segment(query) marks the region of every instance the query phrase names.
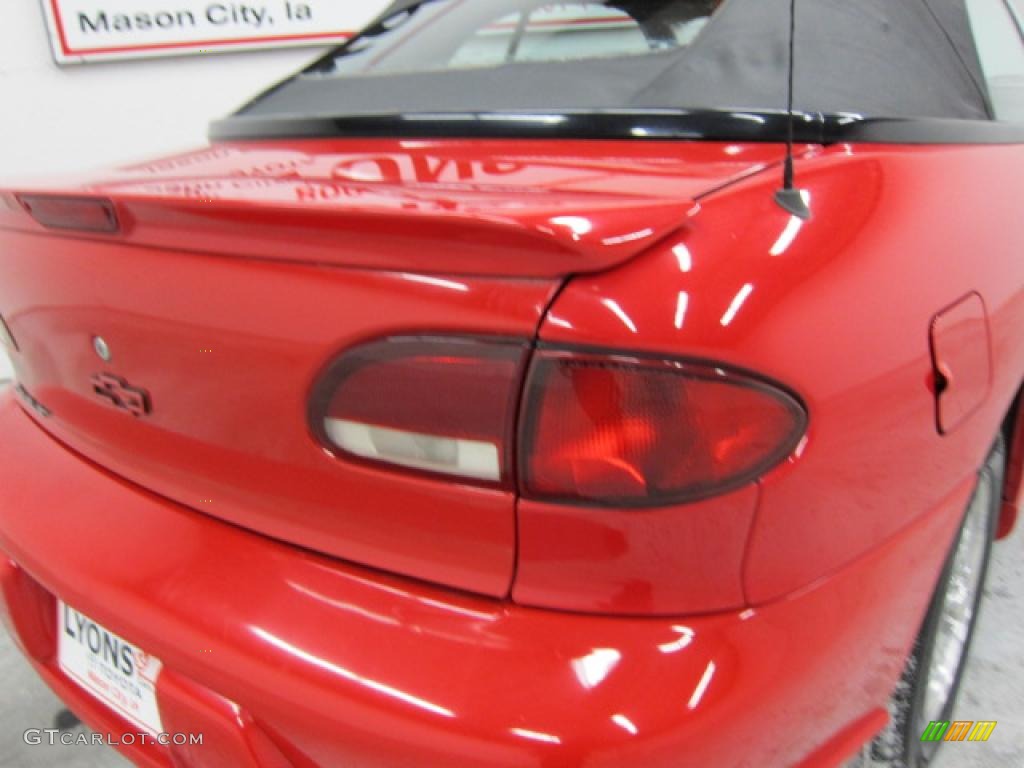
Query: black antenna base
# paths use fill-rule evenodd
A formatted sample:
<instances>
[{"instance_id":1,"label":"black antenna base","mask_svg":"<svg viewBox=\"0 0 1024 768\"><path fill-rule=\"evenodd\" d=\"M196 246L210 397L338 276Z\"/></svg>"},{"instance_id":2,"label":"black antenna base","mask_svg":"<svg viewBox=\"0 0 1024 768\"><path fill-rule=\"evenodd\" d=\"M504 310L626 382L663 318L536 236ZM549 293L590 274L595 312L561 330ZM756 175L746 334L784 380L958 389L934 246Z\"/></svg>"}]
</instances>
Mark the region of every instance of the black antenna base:
<instances>
[{"instance_id":1,"label":"black antenna base","mask_svg":"<svg viewBox=\"0 0 1024 768\"><path fill-rule=\"evenodd\" d=\"M797 118L794 109L795 42L796 36L796 0L790 0L790 20L788 62L787 103L787 132L783 170L783 185L774 195L775 202L788 213L807 222L811 217L811 212L807 204L804 192L794 187L794 124Z\"/></svg>"},{"instance_id":2,"label":"black antenna base","mask_svg":"<svg viewBox=\"0 0 1024 768\"><path fill-rule=\"evenodd\" d=\"M774 195L775 202L782 208L792 215L806 221L811 219L812 214L804 198L804 191L793 188L780 188Z\"/></svg>"}]
</instances>

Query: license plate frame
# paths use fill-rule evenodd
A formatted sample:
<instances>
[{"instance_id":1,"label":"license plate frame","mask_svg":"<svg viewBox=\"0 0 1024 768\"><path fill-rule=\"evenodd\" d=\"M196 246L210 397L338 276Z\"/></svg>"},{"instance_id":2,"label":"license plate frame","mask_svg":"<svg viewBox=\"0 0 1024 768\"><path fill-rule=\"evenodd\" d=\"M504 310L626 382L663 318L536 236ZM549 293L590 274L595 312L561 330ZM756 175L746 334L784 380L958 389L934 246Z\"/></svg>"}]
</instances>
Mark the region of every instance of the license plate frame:
<instances>
[{"instance_id":1,"label":"license plate frame","mask_svg":"<svg viewBox=\"0 0 1024 768\"><path fill-rule=\"evenodd\" d=\"M163 732L156 691L156 684L162 668L160 660L144 651L63 601L57 599L57 659L60 670L80 687L132 725L154 736Z\"/></svg>"}]
</instances>

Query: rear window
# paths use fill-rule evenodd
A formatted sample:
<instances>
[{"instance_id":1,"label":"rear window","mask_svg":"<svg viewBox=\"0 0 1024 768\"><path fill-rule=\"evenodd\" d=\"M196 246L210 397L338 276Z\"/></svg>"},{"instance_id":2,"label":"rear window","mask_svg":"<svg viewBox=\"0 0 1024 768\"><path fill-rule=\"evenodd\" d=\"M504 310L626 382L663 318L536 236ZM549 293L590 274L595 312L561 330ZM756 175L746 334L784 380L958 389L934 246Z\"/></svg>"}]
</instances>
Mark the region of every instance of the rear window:
<instances>
[{"instance_id":1,"label":"rear window","mask_svg":"<svg viewBox=\"0 0 1024 768\"><path fill-rule=\"evenodd\" d=\"M466 0L434 0L401 12L370 29L305 74L309 76L331 76L382 73L424 72L499 66L520 62L551 62L653 54L691 45L722 0L670 0L666 2L620 2L593 0L589 2L555 3L532 0L490 0L471 4Z\"/></svg>"},{"instance_id":2,"label":"rear window","mask_svg":"<svg viewBox=\"0 0 1024 768\"><path fill-rule=\"evenodd\" d=\"M400 0L377 22L294 77L265 92L234 115L240 131L266 117L276 122L275 131L288 119L389 118L393 124L426 126L439 115L493 125L509 116L552 121L582 115L715 111L736 114L783 111L787 103L790 4L784 0L584 0L558 3L547 0ZM841 115L988 119L981 75L967 69L977 61L962 0L897 1L891 0L818 0L798 3L794 104L802 112ZM945 8L941 22L930 8Z\"/></svg>"}]
</instances>

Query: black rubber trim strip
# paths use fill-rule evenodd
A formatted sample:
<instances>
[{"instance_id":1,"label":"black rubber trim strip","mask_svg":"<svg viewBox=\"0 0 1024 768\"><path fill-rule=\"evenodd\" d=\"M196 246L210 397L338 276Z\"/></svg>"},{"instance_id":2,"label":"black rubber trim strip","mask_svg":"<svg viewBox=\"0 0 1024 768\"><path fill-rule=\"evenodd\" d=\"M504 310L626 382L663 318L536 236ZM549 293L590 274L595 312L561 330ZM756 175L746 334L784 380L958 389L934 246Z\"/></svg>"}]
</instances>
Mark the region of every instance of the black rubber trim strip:
<instances>
[{"instance_id":1,"label":"black rubber trim strip","mask_svg":"<svg viewBox=\"0 0 1024 768\"><path fill-rule=\"evenodd\" d=\"M663 110L637 110L631 111L503 112L475 113L433 113L324 117L231 117L212 123L210 134L212 140L339 137L452 138L679 139L701 140L710 138L739 141L766 141L771 137L785 135L786 112L754 112ZM821 116L801 113L796 122L797 141L821 143Z\"/></svg>"},{"instance_id":2,"label":"black rubber trim strip","mask_svg":"<svg viewBox=\"0 0 1024 768\"><path fill-rule=\"evenodd\" d=\"M852 121L825 127L826 143L879 143L924 145L1019 144L1024 143L1024 123L977 120L966 120L935 118L918 118L904 119L872 118Z\"/></svg>"},{"instance_id":3,"label":"black rubber trim strip","mask_svg":"<svg viewBox=\"0 0 1024 768\"><path fill-rule=\"evenodd\" d=\"M267 117L231 117L212 123L209 136L214 141L327 138L446 138L699 140L749 142L782 142L786 140L787 118L785 111L665 110L456 113L428 113L326 117L283 116ZM828 114L798 112L794 127L794 139L797 143L990 144L1024 144L1024 123L932 118L867 118L853 114Z\"/></svg>"}]
</instances>

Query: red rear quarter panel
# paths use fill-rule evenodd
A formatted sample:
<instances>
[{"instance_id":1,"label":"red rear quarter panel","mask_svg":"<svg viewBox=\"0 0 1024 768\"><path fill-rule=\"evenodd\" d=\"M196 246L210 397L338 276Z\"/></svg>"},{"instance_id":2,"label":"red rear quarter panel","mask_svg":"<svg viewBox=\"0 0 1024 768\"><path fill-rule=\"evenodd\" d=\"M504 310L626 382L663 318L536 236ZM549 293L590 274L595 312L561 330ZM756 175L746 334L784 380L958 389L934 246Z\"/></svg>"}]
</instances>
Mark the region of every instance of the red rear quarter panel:
<instances>
[{"instance_id":1,"label":"red rear quarter panel","mask_svg":"<svg viewBox=\"0 0 1024 768\"><path fill-rule=\"evenodd\" d=\"M629 264L603 274L578 278L560 293L541 330L542 341L580 343L710 359L757 371L793 389L804 401L811 417L808 435L789 460L763 478L744 568L745 599L753 605L784 596L860 557L943 500L980 466L1024 377L1024 240L1017 197L999 193L1017 183L1024 156L1022 146L862 146L838 145L797 162L798 182L810 195L813 219L805 223L781 210L771 198L779 180L766 173L699 199L700 209L679 232ZM935 314L973 291L982 297L990 324L992 385L980 409L944 437L937 432L929 332ZM564 583L577 583L607 552L591 554L578 537L563 537L539 554L525 538L518 571L517 594L557 591ZM641 516L606 524L616 535L622 560L659 560L657 540L648 534L660 514L646 510ZM523 531L559 515L568 531L577 512L551 510L520 502L519 513ZM722 504L722 527L734 525L737 514ZM669 521L676 512L664 509L659 520ZM700 536L699 523L687 535Z\"/></svg>"}]
</instances>

